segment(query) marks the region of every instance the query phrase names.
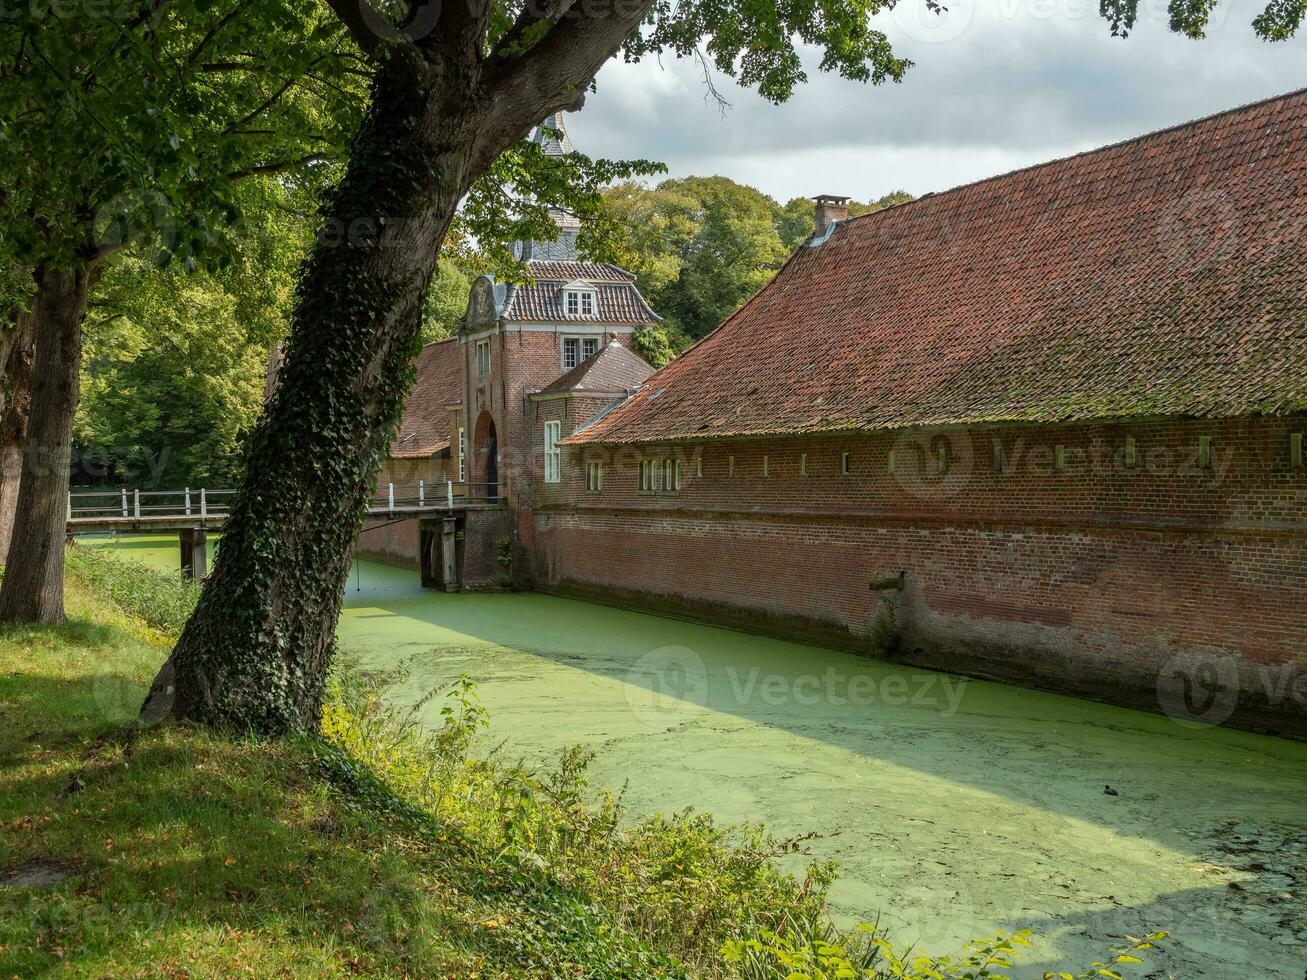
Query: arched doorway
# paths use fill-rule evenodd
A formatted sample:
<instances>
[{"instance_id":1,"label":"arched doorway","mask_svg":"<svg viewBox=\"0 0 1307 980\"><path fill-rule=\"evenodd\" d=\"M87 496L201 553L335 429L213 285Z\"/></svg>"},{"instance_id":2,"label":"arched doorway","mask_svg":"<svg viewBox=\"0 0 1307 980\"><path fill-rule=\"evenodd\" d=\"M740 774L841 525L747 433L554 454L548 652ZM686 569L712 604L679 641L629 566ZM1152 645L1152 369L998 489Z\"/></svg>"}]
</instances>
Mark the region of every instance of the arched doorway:
<instances>
[{"instance_id":1,"label":"arched doorway","mask_svg":"<svg viewBox=\"0 0 1307 980\"><path fill-rule=\"evenodd\" d=\"M477 470L481 474L486 496L489 500L496 500L498 496L498 456L496 427L492 415L484 410L478 418L474 435L477 464Z\"/></svg>"}]
</instances>

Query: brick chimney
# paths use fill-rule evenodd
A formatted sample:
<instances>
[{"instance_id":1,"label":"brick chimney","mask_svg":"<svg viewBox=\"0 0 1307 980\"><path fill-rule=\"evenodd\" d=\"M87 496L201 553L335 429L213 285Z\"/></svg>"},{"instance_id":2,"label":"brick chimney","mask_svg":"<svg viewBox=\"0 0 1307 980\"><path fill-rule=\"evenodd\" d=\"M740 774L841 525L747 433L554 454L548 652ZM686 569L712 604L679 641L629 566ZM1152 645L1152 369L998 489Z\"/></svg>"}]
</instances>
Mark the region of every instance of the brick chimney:
<instances>
[{"instance_id":1,"label":"brick chimney","mask_svg":"<svg viewBox=\"0 0 1307 980\"><path fill-rule=\"evenodd\" d=\"M835 195L820 195L815 198L815 225L814 232L817 237L824 236L833 222L847 220L849 209L849 198Z\"/></svg>"}]
</instances>

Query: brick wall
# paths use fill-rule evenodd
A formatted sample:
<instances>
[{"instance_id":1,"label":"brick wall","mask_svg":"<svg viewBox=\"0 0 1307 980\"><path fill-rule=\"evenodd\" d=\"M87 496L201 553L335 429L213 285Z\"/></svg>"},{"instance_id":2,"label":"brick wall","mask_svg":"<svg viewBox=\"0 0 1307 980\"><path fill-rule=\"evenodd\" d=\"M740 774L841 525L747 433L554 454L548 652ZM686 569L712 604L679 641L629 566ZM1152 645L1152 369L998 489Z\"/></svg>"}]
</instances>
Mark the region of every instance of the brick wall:
<instances>
[{"instance_id":1,"label":"brick wall","mask_svg":"<svg viewBox=\"0 0 1307 980\"><path fill-rule=\"evenodd\" d=\"M1307 428L1305 421L1249 420L971 430L675 445L640 451L594 447L570 449L562 471L566 493L541 502L534 515L536 587L618 601L895 657L919 665L1011 680L1155 709L1208 662L1241 691L1227 721L1307 733L1307 471L1291 464L1291 434ZM681 459L681 491L639 491L639 459ZM584 489L584 462L602 460L605 486L598 494ZM903 571L903 591L868 588ZM882 643L891 615L896 643Z\"/></svg>"}]
</instances>

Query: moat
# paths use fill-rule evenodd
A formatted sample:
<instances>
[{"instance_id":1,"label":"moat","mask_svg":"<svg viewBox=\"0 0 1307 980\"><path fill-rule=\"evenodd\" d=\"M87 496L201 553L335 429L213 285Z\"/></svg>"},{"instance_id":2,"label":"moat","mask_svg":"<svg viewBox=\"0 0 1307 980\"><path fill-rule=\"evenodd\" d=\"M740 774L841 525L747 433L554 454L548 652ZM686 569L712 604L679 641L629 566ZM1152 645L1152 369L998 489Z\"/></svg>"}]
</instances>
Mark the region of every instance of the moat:
<instances>
[{"instance_id":1,"label":"moat","mask_svg":"<svg viewBox=\"0 0 1307 980\"><path fill-rule=\"evenodd\" d=\"M349 584L340 632L342 648L369 669L405 672L391 696L408 704L463 673L475 678L492 720L489 742L512 754L541 760L576 742L595 749L594 783L620 791L634 816L692 806L726 821L758 820L782 837L816 831L812 855L837 860L842 874L832 894L834 912L844 922L879 920L901 941L943 951L991 931L1030 928L1039 938L1023 976L1091 959L1124 936L1164 930L1174 936L1148 976L1301 978L1307 965L1307 745L1225 729L1184 727L1167 717L887 664L833 651L542 595L448 595L418 588L416 573L361 562ZM111 545L125 554L170 569L178 561L175 540L135 538ZM439 700L426 707L437 725Z\"/></svg>"}]
</instances>

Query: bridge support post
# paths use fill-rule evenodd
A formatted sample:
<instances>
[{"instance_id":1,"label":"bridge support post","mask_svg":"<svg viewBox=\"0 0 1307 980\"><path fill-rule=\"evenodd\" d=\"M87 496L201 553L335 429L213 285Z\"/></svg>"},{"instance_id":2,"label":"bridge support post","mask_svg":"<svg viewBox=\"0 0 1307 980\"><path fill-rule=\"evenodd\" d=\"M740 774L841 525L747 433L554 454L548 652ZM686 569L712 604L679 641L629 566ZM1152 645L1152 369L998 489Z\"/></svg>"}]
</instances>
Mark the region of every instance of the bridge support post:
<instances>
[{"instance_id":1,"label":"bridge support post","mask_svg":"<svg viewBox=\"0 0 1307 980\"><path fill-rule=\"evenodd\" d=\"M456 527L456 520L452 518L442 520L441 544L442 574L445 592L456 592L458 587L458 575L456 561L457 540Z\"/></svg>"},{"instance_id":2,"label":"bridge support post","mask_svg":"<svg viewBox=\"0 0 1307 980\"><path fill-rule=\"evenodd\" d=\"M422 586L442 589L447 592L457 592L460 586L459 577L457 522L455 518L426 519L418 521L419 540L420 579Z\"/></svg>"},{"instance_id":3,"label":"bridge support post","mask_svg":"<svg viewBox=\"0 0 1307 980\"><path fill-rule=\"evenodd\" d=\"M200 528L189 528L179 531L181 559L181 570L184 577L198 581L203 580L207 575L207 530Z\"/></svg>"}]
</instances>

